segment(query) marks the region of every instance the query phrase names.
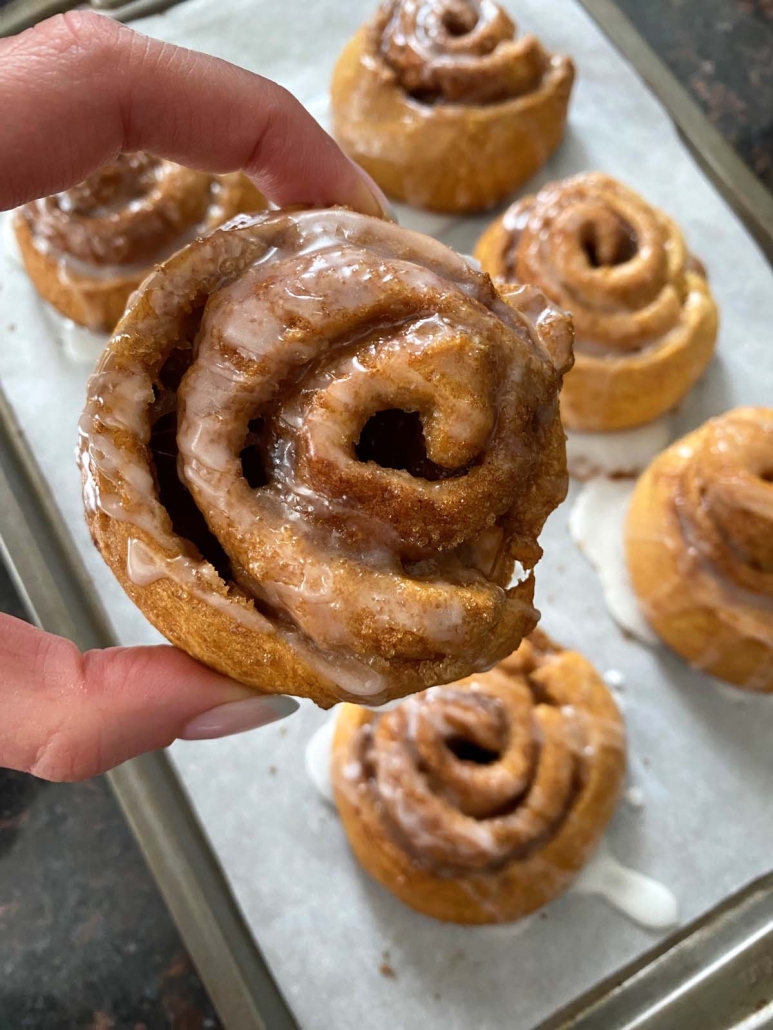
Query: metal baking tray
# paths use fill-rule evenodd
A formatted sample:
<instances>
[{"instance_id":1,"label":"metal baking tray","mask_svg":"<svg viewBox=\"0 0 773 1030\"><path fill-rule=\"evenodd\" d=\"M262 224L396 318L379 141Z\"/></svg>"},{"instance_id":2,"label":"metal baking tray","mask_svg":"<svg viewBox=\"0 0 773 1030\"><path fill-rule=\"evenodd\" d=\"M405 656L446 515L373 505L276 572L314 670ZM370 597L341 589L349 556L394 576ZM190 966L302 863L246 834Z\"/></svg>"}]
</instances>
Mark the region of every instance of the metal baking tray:
<instances>
[{"instance_id":1,"label":"metal baking tray","mask_svg":"<svg viewBox=\"0 0 773 1030\"><path fill-rule=\"evenodd\" d=\"M543 1023L539 1030L760 1030L773 1027L773 872L668 939ZM143 756L113 771L108 777L220 1016L228 1030L289 1030L298 1026L271 975L177 777L164 753ZM67 530L5 398L0 391L0 549L32 621L44 628L73 640L82 650L116 643ZM666 107L678 129L711 180L737 212L769 258L773 261L773 199L727 144L611 0L579 0ZM37 18L76 4L34 0ZM15 31L7 18L0 14L0 34Z\"/></svg>"},{"instance_id":2,"label":"metal baking tray","mask_svg":"<svg viewBox=\"0 0 773 1030\"><path fill-rule=\"evenodd\" d=\"M161 12L185 0L90 0L86 4L80 0L10 0L4 8L0 9L0 37L13 35L49 17L77 8L92 9L121 21L126 21Z\"/></svg>"}]
</instances>

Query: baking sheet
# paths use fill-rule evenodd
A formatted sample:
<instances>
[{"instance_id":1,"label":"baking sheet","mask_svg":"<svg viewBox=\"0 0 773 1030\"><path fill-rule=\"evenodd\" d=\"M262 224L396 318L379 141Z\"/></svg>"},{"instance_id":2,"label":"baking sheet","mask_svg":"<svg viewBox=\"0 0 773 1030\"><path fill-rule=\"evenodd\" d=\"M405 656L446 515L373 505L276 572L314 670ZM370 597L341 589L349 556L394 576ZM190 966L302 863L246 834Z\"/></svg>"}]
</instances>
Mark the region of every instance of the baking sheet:
<instances>
[{"instance_id":1,"label":"baking sheet","mask_svg":"<svg viewBox=\"0 0 773 1030\"><path fill-rule=\"evenodd\" d=\"M176 744L171 754L276 979L304 1030L441 1026L451 1028L529 1027L652 944L654 937L593 898L567 895L528 921L505 927L469 929L439 925L406 909L364 875L351 859L335 814L319 801L303 770L303 746L325 715L306 705L288 723L224 741ZM746 697L685 668L675 656L625 640L606 614L598 582L565 530L571 498L548 522L536 589L546 628L565 645L582 648L601 668L623 671L622 699L630 737L631 781L645 793L642 809L622 803L608 837L617 858L671 886L680 898L682 920L691 919L772 865L773 829L768 802L773 764L773 700ZM511 6L525 29L539 32L547 47L572 53L580 71L565 144L534 183L596 167L621 177L678 218L693 249L706 261L721 310L720 357L676 419L680 432L735 403L768 404L773 384L768 342L773 318L773 275L754 244L687 155L663 111L582 10L570 0L521 0ZM160 639L126 598L92 548L83 523L73 448L87 371L65 360L24 274L4 260L0 270L0 378L71 529L119 637L128 644ZM294 91L324 121L327 83L336 53L374 6L371 0L282 0L192 0L141 26L155 35L219 54L277 79ZM468 252L488 218L453 220L400 210L402 223L432 232Z\"/></svg>"}]
</instances>

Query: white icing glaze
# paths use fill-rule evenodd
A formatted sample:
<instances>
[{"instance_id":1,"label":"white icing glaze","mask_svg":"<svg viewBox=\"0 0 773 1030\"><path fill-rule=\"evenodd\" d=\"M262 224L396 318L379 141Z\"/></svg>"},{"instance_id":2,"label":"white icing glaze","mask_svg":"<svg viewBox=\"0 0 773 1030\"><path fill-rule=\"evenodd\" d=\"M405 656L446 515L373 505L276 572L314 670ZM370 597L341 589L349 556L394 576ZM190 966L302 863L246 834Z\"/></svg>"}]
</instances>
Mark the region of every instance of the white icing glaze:
<instances>
[{"instance_id":1,"label":"white icing glaze","mask_svg":"<svg viewBox=\"0 0 773 1030\"><path fill-rule=\"evenodd\" d=\"M338 713L335 707L330 713L328 717L316 730L306 745L304 762L306 772L313 785L322 799L330 804L334 804L334 798L331 777L331 754L336 721Z\"/></svg>"},{"instance_id":2,"label":"white icing glaze","mask_svg":"<svg viewBox=\"0 0 773 1030\"><path fill-rule=\"evenodd\" d=\"M674 894L663 884L639 872L624 866L613 857L605 840L569 889L576 894L600 896L622 914L646 928L656 930L665 929L678 922L678 903ZM334 804L333 792L330 773L332 745L337 713L335 708L308 741L305 751L305 771L321 799L327 803ZM628 803L637 808L644 804L644 796L640 787L629 787L625 796ZM485 903L485 898L469 882L470 894L480 903ZM469 883L463 878L459 878L460 883ZM359 767L352 778L359 776Z\"/></svg>"},{"instance_id":3,"label":"white icing glaze","mask_svg":"<svg viewBox=\"0 0 773 1030\"><path fill-rule=\"evenodd\" d=\"M300 652L308 664L355 696L374 698L386 690L386 680L367 664L354 658L326 653L309 645L293 631L275 628L271 622L258 612L247 598L238 598L222 593L223 585L213 567L204 561L198 562L183 555L166 558L155 553L140 540L134 538L129 540L127 550L127 576L137 586L147 586L163 578L169 578L206 603L220 610L230 618L254 631L271 634L275 633Z\"/></svg>"},{"instance_id":4,"label":"white icing glaze","mask_svg":"<svg viewBox=\"0 0 773 1030\"><path fill-rule=\"evenodd\" d=\"M521 562L516 561L514 564L513 571L508 587L510 589L529 579L532 574L531 570L525 569Z\"/></svg>"},{"instance_id":5,"label":"white icing glaze","mask_svg":"<svg viewBox=\"0 0 773 1030\"><path fill-rule=\"evenodd\" d=\"M567 462L570 475L582 480L601 475L612 476L634 476L643 470L671 441L673 434L673 419L671 415L666 415L648 424L628 430L592 433L567 429Z\"/></svg>"},{"instance_id":6,"label":"white icing glaze","mask_svg":"<svg viewBox=\"0 0 773 1030\"><path fill-rule=\"evenodd\" d=\"M570 891L577 894L599 896L624 915L647 929L664 930L676 924L679 918L679 908L677 898L667 886L637 871L622 865L611 853L607 845L603 841L601 846L571 886Z\"/></svg>"},{"instance_id":7,"label":"white icing glaze","mask_svg":"<svg viewBox=\"0 0 773 1030\"><path fill-rule=\"evenodd\" d=\"M478 604L504 605L516 615L533 613L529 602L505 595L496 567L503 551L492 528L487 567L477 564L473 546L449 531L447 544L414 542L410 505L423 516L461 489L454 477L433 482L398 471L377 474L398 480L369 506L360 498L362 465L351 455L365 416L392 400L384 384L395 391L394 403L425 412L428 458L452 469L474 461L497 432L498 403L506 381L489 377L484 396L476 386L479 355L499 321L510 325L526 351L542 363L548 360L526 317L491 294L490 282L447 247L386 224L376 237L358 215L314 210L293 215L279 230L246 217L231 224L255 230L246 240L222 232L201 243L202 256L237 260L245 250L251 259L239 277L212 293L198 334L196 357L178 392L178 473L203 512L214 535L226 541L238 591L212 573L212 603L242 620L252 618L241 590L277 614L276 632L310 667L344 688L341 693L376 702L388 693L389 675L375 669L381 652L369 641L366 661L356 632L364 624L374 636L391 629L410 659L433 660L467 650ZM113 372L109 354L92 378L81 428L81 459L88 510L104 512L154 538L171 560L162 573L189 589L199 578L165 517L146 459L153 400L151 379L140 370ZM245 479L239 453L249 417L275 402L278 384L297 385L273 419L269 441L270 483L256 491ZM417 305L417 317L381 327L383 296L373 282L401 282ZM168 318L170 332L176 331L176 291L150 284L145 293L155 327ZM459 292L458 309L427 307L425 297L450 285ZM358 316L351 331L357 348L339 346L345 313ZM513 362L506 375L509 398L529 363ZM515 439L506 456L515 464L526 460L524 440ZM136 557L129 574L140 588L149 574ZM336 488L328 493L317 469L334 467ZM134 437L141 446L131 449L116 444L116 430ZM469 328L471 346L460 349L458 319ZM489 308L492 321L480 316L479 305ZM236 409L233 425L221 413ZM312 323L317 332L298 331ZM331 312L329 289L337 300Z\"/></svg>"},{"instance_id":8,"label":"white icing glaze","mask_svg":"<svg viewBox=\"0 0 773 1030\"><path fill-rule=\"evenodd\" d=\"M2 250L6 257L16 266L23 267L23 264L18 244L13 226L14 218L16 214L15 210L12 210L0 215L0 230L2 241Z\"/></svg>"},{"instance_id":9,"label":"white icing glaze","mask_svg":"<svg viewBox=\"0 0 773 1030\"><path fill-rule=\"evenodd\" d=\"M609 669L604 673L602 677L606 685L612 688L622 688L625 683L625 677L621 670L613 669Z\"/></svg>"},{"instance_id":10,"label":"white icing glaze","mask_svg":"<svg viewBox=\"0 0 773 1030\"><path fill-rule=\"evenodd\" d=\"M79 325L62 315L48 304L41 300L41 307L52 334L62 348L67 357L78 364L93 365L103 350L109 338L108 334L100 333ZM0 230L2 237L2 249L9 261L20 267L24 268L13 225L15 212L11 211L2 216Z\"/></svg>"},{"instance_id":11,"label":"white icing glaze","mask_svg":"<svg viewBox=\"0 0 773 1030\"><path fill-rule=\"evenodd\" d=\"M626 789L624 796L626 802L632 807L636 809L640 809L644 807L645 801L645 795L643 789L635 784Z\"/></svg>"},{"instance_id":12,"label":"white icing glaze","mask_svg":"<svg viewBox=\"0 0 773 1030\"><path fill-rule=\"evenodd\" d=\"M105 347L109 339L109 334L99 332L77 324L44 302L41 302L42 309L53 336L61 346L66 356L75 363L93 366Z\"/></svg>"},{"instance_id":13,"label":"white icing glaze","mask_svg":"<svg viewBox=\"0 0 773 1030\"><path fill-rule=\"evenodd\" d=\"M624 520L635 485L633 481L595 479L587 483L578 497L570 514L569 529L572 539L597 571L610 614L620 627L649 646L657 644L657 637L644 618L630 582L624 552Z\"/></svg>"},{"instance_id":14,"label":"white icing glaze","mask_svg":"<svg viewBox=\"0 0 773 1030\"><path fill-rule=\"evenodd\" d=\"M139 539L133 538L128 541L127 549L126 572L131 582L138 586L145 587L164 578L170 579L206 603L221 610L236 621L258 632L273 633L274 626L256 610L245 597L242 604L234 598L218 593L218 589L222 584L212 566L203 561L198 562L180 554L173 557L165 557L155 552Z\"/></svg>"}]
</instances>

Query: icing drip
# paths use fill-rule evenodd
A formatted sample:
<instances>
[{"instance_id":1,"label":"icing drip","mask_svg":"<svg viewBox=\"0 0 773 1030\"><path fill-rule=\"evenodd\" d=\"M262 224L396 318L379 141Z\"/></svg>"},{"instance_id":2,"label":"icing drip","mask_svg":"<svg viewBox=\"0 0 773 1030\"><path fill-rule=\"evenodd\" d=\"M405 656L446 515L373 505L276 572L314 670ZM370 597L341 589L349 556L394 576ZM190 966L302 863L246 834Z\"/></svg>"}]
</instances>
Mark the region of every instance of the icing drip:
<instances>
[{"instance_id":1,"label":"icing drip","mask_svg":"<svg viewBox=\"0 0 773 1030\"><path fill-rule=\"evenodd\" d=\"M655 456L667 446L672 437L672 416L665 416L644 426L628 430L588 433L567 429L567 463L570 474L577 479L585 480L598 475L613 476L635 476L645 468Z\"/></svg>"},{"instance_id":2,"label":"icing drip","mask_svg":"<svg viewBox=\"0 0 773 1030\"><path fill-rule=\"evenodd\" d=\"M631 584L627 568L624 547L624 525L627 510L635 485L632 481L597 479L586 484L574 504L569 521L569 529L572 539L598 573L605 600L610 614L622 629L647 645L656 645L657 637L644 618Z\"/></svg>"},{"instance_id":3,"label":"icing drip","mask_svg":"<svg viewBox=\"0 0 773 1030\"><path fill-rule=\"evenodd\" d=\"M568 890L577 894L601 897L623 915L648 929L663 930L678 922L678 902L673 893L663 884L635 870L625 867L613 857L607 843L603 842ZM308 742L305 752L305 766L307 774L320 797L327 803L334 804L330 771L332 744L338 712L334 711L317 729ZM471 894L479 903L492 905L492 918L497 922L498 916L494 903L472 881L468 885ZM644 804L644 794L640 787L630 787L626 792L625 798L632 807L639 808ZM348 775L351 782L356 784L362 773L358 764L354 763Z\"/></svg>"},{"instance_id":4,"label":"icing drip","mask_svg":"<svg viewBox=\"0 0 773 1030\"><path fill-rule=\"evenodd\" d=\"M633 785L626 789L625 796L626 802L632 807L636 809L640 809L644 807L645 801L645 794L641 787Z\"/></svg>"},{"instance_id":5,"label":"icing drip","mask_svg":"<svg viewBox=\"0 0 773 1030\"><path fill-rule=\"evenodd\" d=\"M573 893L601 897L622 914L647 929L664 930L675 925L679 919L678 899L667 886L637 871L622 865L611 853L608 847L603 844L588 864L581 872L570 889Z\"/></svg>"},{"instance_id":6,"label":"icing drip","mask_svg":"<svg viewBox=\"0 0 773 1030\"><path fill-rule=\"evenodd\" d=\"M79 364L93 366L103 351L109 339L108 334L89 329L76 323L62 315L49 305L44 303L43 309L45 317L51 328L53 335L69 359Z\"/></svg>"},{"instance_id":7,"label":"icing drip","mask_svg":"<svg viewBox=\"0 0 773 1030\"><path fill-rule=\"evenodd\" d=\"M306 772L316 790L322 799L330 804L334 804L333 787L331 777L331 753L336 721L338 712L334 709L321 725L316 730L306 745L304 759Z\"/></svg>"}]
</instances>

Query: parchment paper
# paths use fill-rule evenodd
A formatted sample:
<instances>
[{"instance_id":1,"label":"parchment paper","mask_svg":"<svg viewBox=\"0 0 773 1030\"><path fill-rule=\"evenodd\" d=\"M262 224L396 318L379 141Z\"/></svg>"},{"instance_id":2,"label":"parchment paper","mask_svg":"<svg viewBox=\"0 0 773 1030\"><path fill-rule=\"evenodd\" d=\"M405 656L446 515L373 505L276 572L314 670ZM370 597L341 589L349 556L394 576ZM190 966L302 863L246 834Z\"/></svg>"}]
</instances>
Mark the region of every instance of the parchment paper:
<instances>
[{"instance_id":1,"label":"parchment paper","mask_svg":"<svg viewBox=\"0 0 773 1030\"><path fill-rule=\"evenodd\" d=\"M304 1030L527 1028L654 943L654 937L593 898L567 895L527 922L501 928L468 929L438 924L408 910L365 876L349 855L337 818L317 797L303 770L303 746L324 715L308 704L285 724L228 740L174 745L171 754L273 972ZM749 698L689 670L676 656L625 640L607 615L596 577L569 539L566 528L570 499L550 520L543 537L546 555L537 570L538 600L547 630L566 645L580 648L601 668L624 672L623 703L630 739L631 780L645 792L643 809L622 803L608 836L619 860L667 883L680 897L682 918L688 921L772 865L773 835L770 801L773 743L773 698ZM510 5L525 30L537 31L549 48L573 54L579 69L567 140L535 183L589 169L603 169L625 180L679 219L691 246L707 265L722 314L719 359L679 412L680 432L737 403L768 404L773 393L770 336L773 319L773 275L752 241L685 152L663 110L573 0L520 0ZM73 450L87 371L63 358L24 274L3 259L0 269L0 377L93 577L94 585L124 643L153 642L159 638L129 602L91 546L84 527ZM337 52L374 7L373 0L190 0L141 26L151 34L221 55L280 80L324 120L327 82ZM451 220L401 210L403 224L434 232L468 253L488 218ZM379 971L385 960L395 976Z\"/></svg>"}]
</instances>

